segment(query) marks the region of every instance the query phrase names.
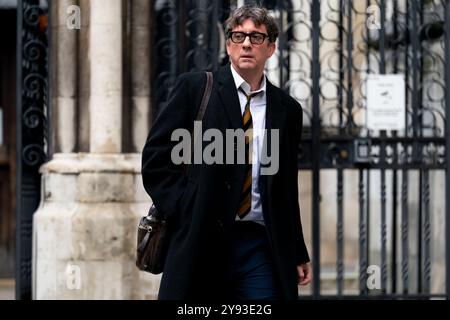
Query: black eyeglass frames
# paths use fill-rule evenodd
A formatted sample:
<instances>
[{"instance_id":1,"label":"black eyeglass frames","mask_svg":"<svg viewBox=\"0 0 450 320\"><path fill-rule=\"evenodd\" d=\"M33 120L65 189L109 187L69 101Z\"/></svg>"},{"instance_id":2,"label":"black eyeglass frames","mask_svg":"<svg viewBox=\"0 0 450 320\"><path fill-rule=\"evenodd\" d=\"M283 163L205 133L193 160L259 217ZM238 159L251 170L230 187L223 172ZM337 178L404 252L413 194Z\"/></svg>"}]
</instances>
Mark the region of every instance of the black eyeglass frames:
<instances>
[{"instance_id":1,"label":"black eyeglass frames","mask_svg":"<svg viewBox=\"0 0 450 320\"><path fill-rule=\"evenodd\" d=\"M235 32L229 32L228 35L232 42L237 43L242 43L244 42L247 35L250 39L251 44L255 44L259 45L263 43L265 39L269 37L267 34L265 34L258 32L254 32L248 33L237 31L233 31Z\"/></svg>"}]
</instances>

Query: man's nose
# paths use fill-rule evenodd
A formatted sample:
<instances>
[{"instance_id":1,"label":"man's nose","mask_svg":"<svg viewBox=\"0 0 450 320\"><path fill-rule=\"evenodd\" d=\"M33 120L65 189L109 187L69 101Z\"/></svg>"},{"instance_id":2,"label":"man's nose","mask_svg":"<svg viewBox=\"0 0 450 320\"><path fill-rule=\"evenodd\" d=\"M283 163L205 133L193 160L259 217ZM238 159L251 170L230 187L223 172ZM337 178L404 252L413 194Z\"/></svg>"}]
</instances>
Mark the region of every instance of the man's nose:
<instances>
[{"instance_id":1,"label":"man's nose","mask_svg":"<svg viewBox=\"0 0 450 320\"><path fill-rule=\"evenodd\" d=\"M243 46L247 47L251 47L251 45L250 36L246 36L243 43Z\"/></svg>"}]
</instances>

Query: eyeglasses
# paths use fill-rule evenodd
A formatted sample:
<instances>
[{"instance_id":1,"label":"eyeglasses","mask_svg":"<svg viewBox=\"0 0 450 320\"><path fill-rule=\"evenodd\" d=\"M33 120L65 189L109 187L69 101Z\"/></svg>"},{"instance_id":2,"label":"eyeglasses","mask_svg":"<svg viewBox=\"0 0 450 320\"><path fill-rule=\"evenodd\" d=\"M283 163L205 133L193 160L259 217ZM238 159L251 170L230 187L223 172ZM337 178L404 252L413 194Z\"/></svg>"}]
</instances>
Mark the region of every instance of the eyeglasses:
<instances>
[{"instance_id":1,"label":"eyeglasses","mask_svg":"<svg viewBox=\"0 0 450 320\"><path fill-rule=\"evenodd\" d=\"M256 32L247 33L243 32L229 32L228 35L232 42L236 43L240 43L239 44L244 42L247 36L250 38L250 42L253 44L259 45L263 43L265 39L269 37L267 34Z\"/></svg>"}]
</instances>

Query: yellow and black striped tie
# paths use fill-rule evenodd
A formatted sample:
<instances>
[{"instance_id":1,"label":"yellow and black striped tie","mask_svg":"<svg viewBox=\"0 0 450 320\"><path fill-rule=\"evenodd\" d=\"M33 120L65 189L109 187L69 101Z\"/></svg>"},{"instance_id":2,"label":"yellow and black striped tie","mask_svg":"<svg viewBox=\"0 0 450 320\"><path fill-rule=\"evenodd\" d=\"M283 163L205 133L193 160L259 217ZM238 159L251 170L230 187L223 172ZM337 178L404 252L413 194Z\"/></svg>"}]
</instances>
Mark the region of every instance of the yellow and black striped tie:
<instances>
[{"instance_id":1,"label":"yellow and black striped tie","mask_svg":"<svg viewBox=\"0 0 450 320\"><path fill-rule=\"evenodd\" d=\"M252 197L251 193L252 189L252 165L251 161L252 153L253 127L252 118L250 110L250 101L252 97L259 93L255 93L251 95L247 95L245 91L241 88L238 89L246 96L247 100L243 116L243 128L245 135L245 161L246 167L245 176L242 193L241 194L239 207L238 212L238 217L242 219L250 212L251 208Z\"/></svg>"}]
</instances>

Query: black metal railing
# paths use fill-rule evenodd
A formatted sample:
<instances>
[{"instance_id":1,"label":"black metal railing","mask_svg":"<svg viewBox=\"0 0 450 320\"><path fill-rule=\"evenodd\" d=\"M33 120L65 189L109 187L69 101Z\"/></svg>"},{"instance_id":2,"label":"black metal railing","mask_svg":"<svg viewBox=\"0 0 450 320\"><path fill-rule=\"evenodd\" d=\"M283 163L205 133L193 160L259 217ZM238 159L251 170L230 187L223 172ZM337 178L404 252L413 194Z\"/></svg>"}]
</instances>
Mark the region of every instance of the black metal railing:
<instances>
[{"instance_id":1,"label":"black metal railing","mask_svg":"<svg viewBox=\"0 0 450 320\"><path fill-rule=\"evenodd\" d=\"M38 0L19 0L17 10L17 161L17 182L16 244L16 299L31 299L32 293L32 217L39 204L41 192L41 179L38 167L47 160L48 140L48 125L47 116L49 111L48 74L48 46L47 13L48 3L44 4Z\"/></svg>"}]
</instances>

